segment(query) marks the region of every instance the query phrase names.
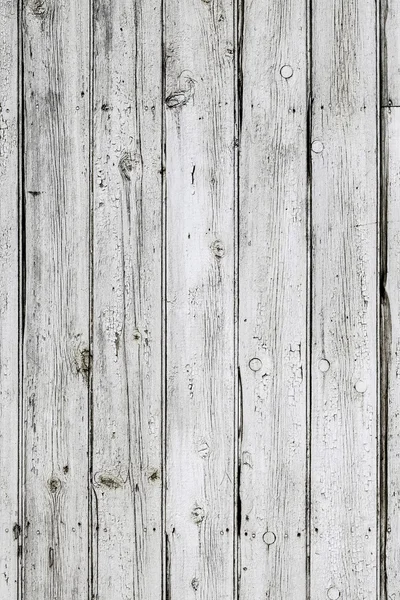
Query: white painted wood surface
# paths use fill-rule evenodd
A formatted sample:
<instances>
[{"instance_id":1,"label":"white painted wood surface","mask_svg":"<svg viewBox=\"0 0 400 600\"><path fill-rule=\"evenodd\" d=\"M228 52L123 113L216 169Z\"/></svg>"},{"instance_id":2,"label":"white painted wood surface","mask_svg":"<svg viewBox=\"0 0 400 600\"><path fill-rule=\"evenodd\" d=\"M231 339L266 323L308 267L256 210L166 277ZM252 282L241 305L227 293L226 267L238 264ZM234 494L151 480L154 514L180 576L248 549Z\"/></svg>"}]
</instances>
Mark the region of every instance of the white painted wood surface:
<instances>
[{"instance_id":1,"label":"white painted wood surface","mask_svg":"<svg viewBox=\"0 0 400 600\"><path fill-rule=\"evenodd\" d=\"M162 531L161 456L161 221L162 192L161 163L161 118L163 107L161 92L161 7L158 1L111 3L97 0L94 11L94 122L93 143L94 165L93 292L93 413L92 417L93 461L94 592L97 599L124 598L152 599L161 597L162 577L161 551Z\"/></svg>"},{"instance_id":2,"label":"white painted wood surface","mask_svg":"<svg viewBox=\"0 0 400 600\"><path fill-rule=\"evenodd\" d=\"M376 32L375 2L352 0L345 3L314 2L312 14L311 63L312 120L311 124L312 290L311 403L311 449L310 598L375 598L377 593L378 566L377 545L377 428L379 412L377 397L377 221L378 205L377 182L377 127Z\"/></svg>"},{"instance_id":3,"label":"white painted wood surface","mask_svg":"<svg viewBox=\"0 0 400 600\"><path fill-rule=\"evenodd\" d=\"M18 547L20 543L20 532L18 524L18 485L19 481L18 472L19 427L18 406L19 384L19 337L18 300L19 296L18 275L19 268L18 217L19 205L18 200L19 184L18 107L18 34L17 1L7 2L3 0L0 4L0 179L0 186L2 199L0 203L0 454L1 466L0 491L0 598L9 598L13 600L17 597L18 585Z\"/></svg>"},{"instance_id":4,"label":"white painted wood surface","mask_svg":"<svg viewBox=\"0 0 400 600\"><path fill-rule=\"evenodd\" d=\"M23 546L23 597L65 600L86 597L89 573L88 556L88 432L88 387L90 364L89 341L89 87L89 2L73 0L67 3L34 1L24 3L23 24L24 174L24 214L22 218L25 277L20 283L24 290L23 371L24 469L22 540Z\"/></svg>"},{"instance_id":5,"label":"white painted wood surface","mask_svg":"<svg viewBox=\"0 0 400 600\"><path fill-rule=\"evenodd\" d=\"M385 368L382 373L383 379L388 395L386 422L383 423L387 438L383 448L386 452L386 462L383 467L387 477L387 504L383 504L382 536L381 540L382 548L385 553L386 565L385 563L387 593L389 598L394 600L399 597L400 573L398 566L400 558L399 536L400 532L400 479L399 456L400 428L399 416L399 387L400 366L399 362L400 342L400 285L400 230L399 226L400 204L400 169L399 165L400 137L400 127L399 108L382 107L382 130L385 136L384 150L385 158L383 174L386 172L388 185L384 189L387 203L386 208L387 227L386 254L384 264L387 275L383 283L386 292L382 309L383 322L382 326L386 353L382 353Z\"/></svg>"},{"instance_id":6,"label":"white painted wood surface","mask_svg":"<svg viewBox=\"0 0 400 600\"><path fill-rule=\"evenodd\" d=\"M137 600L164 599L399 600L400 495L398 353L400 345L400 154L399 1L395 0L247 2L240 0L150 0L110 2L103 0L0 0L0 600Z\"/></svg>"},{"instance_id":7,"label":"white painted wood surface","mask_svg":"<svg viewBox=\"0 0 400 600\"><path fill-rule=\"evenodd\" d=\"M296 2L270 4L258 0L244 5L240 71L243 88L239 148L239 362L241 379L240 498L240 599L278 598L306 600L307 399L306 394L307 368L307 227L307 16L305 4Z\"/></svg>"},{"instance_id":8,"label":"white painted wood surface","mask_svg":"<svg viewBox=\"0 0 400 600\"><path fill-rule=\"evenodd\" d=\"M400 169L399 165L400 151L400 45L399 40L400 6L398 2L390 0L383 3L381 38L381 69L383 85L381 92L381 175L382 203L380 216L382 234L380 260L381 264L381 319L382 405L384 412L381 425L382 476L385 486L385 493L381 495L381 522L382 578L381 587L387 598L394 600L400 598L400 547L398 542L400 534L400 455L399 451L400 433L400 403L399 399L400 385L399 379L400 373L400 218Z\"/></svg>"},{"instance_id":9,"label":"white painted wood surface","mask_svg":"<svg viewBox=\"0 0 400 600\"><path fill-rule=\"evenodd\" d=\"M165 0L166 93L165 143L166 147L166 247L167 277L166 298L167 340L166 375L167 379L166 416L166 598L232 599L234 582L234 458L235 442L234 419L235 387L234 356L234 184L234 55L233 6L230 0L213 3L191 0L184 4L177 0Z\"/></svg>"}]
</instances>

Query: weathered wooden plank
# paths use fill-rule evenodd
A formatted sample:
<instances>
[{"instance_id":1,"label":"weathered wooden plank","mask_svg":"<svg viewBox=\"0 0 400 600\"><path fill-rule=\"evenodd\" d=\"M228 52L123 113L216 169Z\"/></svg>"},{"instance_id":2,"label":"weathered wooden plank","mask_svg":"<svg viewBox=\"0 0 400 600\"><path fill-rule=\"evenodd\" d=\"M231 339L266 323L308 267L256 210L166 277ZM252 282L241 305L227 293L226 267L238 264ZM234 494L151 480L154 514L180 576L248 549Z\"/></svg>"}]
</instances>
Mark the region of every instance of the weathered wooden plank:
<instances>
[{"instance_id":1,"label":"weathered wooden plank","mask_svg":"<svg viewBox=\"0 0 400 600\"><path fill-rule=\"evenodd\" d=\"M381 312L381 337L380 341L381 373L381 403L382 407L381 430L381 496L380 500L381 552L381 582L382 598L393 600L400 598L400 575L399 571L400 551L399 539L400 531L400 457L399 453L400 425L399 411L400 373L399 353L400 349L400 254L399 250L400 234L400 170L399 165L400 149L400 48L398 36L400 21L400 4L393 0L387 0L381 3L381 105L381 132L382 136L381 153L381 198L380 227L381 231L380 254L381 284L380 288Z\"/></svg>"},{"instance_id":2,"label":"weathered wooden plank","mask_svg":"<svg viewBox=\"0 0 400 600\"><path fill-rule=\"evenodd\" d=\"M376 526L377 470L377 334L377 200L376 25L375 2L371 0L351 0L347 2L313 2L312 23L312 130L311 134L312 180L312 348L311 545L311 598L375 598L377 593L377 530Z\"/></svg>"},{"instance_id":3,"label":"weathered wooden plank","mask_svg":"<svg viewBox=\"0 0 400 600\"><path fill-rule=\"evenodd\" d=\"M161 455L161 213L162 199L161 170L162 100L161 4L156 0L124 1L110 4L107 0L96 0L94 4L94 297L93 392L93 465L96 520L94 524L98 529L96 569L98 599L119 598L139 598L143 600L161 597L162 576L161 563Z\"/></svg>"},{"instance_id":4,"label":"weathered wooden plank","mask_svg":"<svg viewBox=\"0 0 400 600\"><path fill-rule=\"evenodd\" d=\"M241 511L240 546L240 597L244 599L265 598L306 599L306 536L307 407L306 388L307 360L307 53L307 22L306 2L267 3L257 0L244 5L241 72L243 89L239 171L240 233L239 258L239 359L242 389L242 434L240 458L240 489Z\"/></svg>"},{"instance_id":5,"label":"weathered wooden plank","mask_svg":"<svg viewBox=\"0 0 400 600\"><path fill-rule=\"evenodd\" d=\"M400 581L399 563L400 559L400 483L399 460L400 422L399 382L400 370L400 222L400 169L399 165L400 151L400 112L398 107L382 110L382 131L385 142L382 147L384 172L382 172L385 210L382 215L383 274L382 323L382 392L385 411L382 432L387 434L384 450L383 491L386 497L382 498L384 504L381 516L382 537L381 542L385 568L382 574L382 584L387 590L387 598L394 600L399 597Z\"/></svg>"},{"instance_id":6,"label":"weathered wooden plank","mask_svg":"<svg viewBox=\"0 0 400 600\"><path fill-rule=\"evenodd\" d=\"M24 41L25 165L25 235L26 269L24 351L25 480L24 498L24 597L63 600L88 597L88 382L90 364L89 351L89 192L88 177L89 155L89 88L89 3L76 0L67 2L30 0L24 3Z\"/></svg>"},{"instance_id":7,"label":"weathered wooden plank","mask_svg":"<svg viewBox=\"0 0 400 600\"><path fill-rule=\"evenodd\" d=\"M398 0L380 0L382 33L381 40L381 80L382 84L381 93L381 101L384 106L400 106L400 74L399 70L400 60L400 38L399 34L400 26L400 8Z\"/></svg>"},{"instance_id":8,"label":"weathered wooden plank","mask_svg":"<svg viewBox=\"0 0 400 600\"><path fill-rule=\"evenodd\" d=\"M0 0L0 187L2 194L2 200L0 204L0 447L1 467L0 490L0 597L12 600L16 600L18 572L17 553L19 539L18 512L18 370L18 271L18 176L18 31L17 2Z\"/></svg>"},{"instance_id":9,"label":"weathered wooden plank","mask_svg":"<svg viewBox=\"0 0 400 600\"><path fill-rule=\"evenodd\" d=\"M168 598L232 599L234 580L234 493L234 296L234 54L233 9L231 0L215 2L167 0L165 4L166 84L167 285L167 402L166 455L167 473L166 508L167 564L166 581Z\"/></svg>"}]
</instances>

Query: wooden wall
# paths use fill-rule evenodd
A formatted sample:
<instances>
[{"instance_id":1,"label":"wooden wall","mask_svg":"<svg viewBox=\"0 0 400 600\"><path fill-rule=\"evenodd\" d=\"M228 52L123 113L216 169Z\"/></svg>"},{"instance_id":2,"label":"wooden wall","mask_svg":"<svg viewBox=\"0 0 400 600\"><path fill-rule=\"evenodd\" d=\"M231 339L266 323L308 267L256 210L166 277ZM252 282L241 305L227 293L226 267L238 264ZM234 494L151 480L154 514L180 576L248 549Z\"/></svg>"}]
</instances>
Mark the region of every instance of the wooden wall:
<instances>
[{"instance_id":1,"label":"wooden wall","mask_svg":"<svg viewBox=\"0 0 400 600\"><path fill-rule=\"evenodd\" d=\"M400 600L400 0L0 0L0 600Z\"/></svg>"}]
</instances>

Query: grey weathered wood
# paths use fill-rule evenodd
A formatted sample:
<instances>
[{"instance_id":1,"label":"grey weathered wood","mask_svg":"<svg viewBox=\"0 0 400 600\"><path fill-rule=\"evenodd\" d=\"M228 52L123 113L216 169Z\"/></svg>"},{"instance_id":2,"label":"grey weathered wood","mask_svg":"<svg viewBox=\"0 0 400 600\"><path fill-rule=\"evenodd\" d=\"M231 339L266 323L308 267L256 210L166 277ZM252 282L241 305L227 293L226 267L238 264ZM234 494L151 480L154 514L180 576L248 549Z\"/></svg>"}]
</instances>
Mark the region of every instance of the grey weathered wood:
<instances>
[{"instance_id":1,"label":"grey weathered wood","mask_svg":"<svg viewBox=\"0 0 400 600\"><path fill-rule=\"evenodd\" d=\"M0 598L16 600L18 572L17 551L20 540L18 521L18 386L19 379L18 368L18 260L18 91L18 38L17 1L8 2L1 0L0 5L0 177L0 187L2 199L0 203L0 458L1 462L0 497Z\"/></svg>"},{"instance_id":2,"label":"grey weathered wood","mask_svg":"<svg viewBox=\"0 0 400 600\"><path fill-rule=\"evenodd\" d=\"M398 0L380 0L380 6L382 31L380 52L381 64L381 80L382 84L381 95L381 102L383 106L400 106L400 74L399 70L400 58L400 38L399 34L400 22L400 9Z\"/></svg>"},{"instance_id":3,"label":"grey weathered wood","mask_svg":"<svg viewBox=\"0 0 400 600\"><path fill-rule=\"evenodd\" d=\"M381 430L386 433L386 441L383 445L383 451L386 451L383 478L386 474L387 497L383 499L381 522L382 533L381 542L385 560L382 585L387 588L387 598L391 600L398 598L400 582L399 562L400 558L400 506L399 502L400 488L400 473L399 452L400 430L399 398L400 386L399 380L400 370L399 356L400 344L400 230L399 222L400 210L400 120L399 108L382 109L382 127L385 143L382 147L384 164L382 175L385 179L384 194L385 211L382 215L382 243L384 247L384 260L382 266L385 288L385 293L382 299L382 337L381 341L382 369L382 398L386 412L386 419Z\"/></svg>"},{"instance_id":4,"label":"grey weathered wood","mask_svg":"<svg viewBox=\"0 0 400 600\"><path fill-rule=\"evenodd\" d=\"M399 354L400 350L400 0L277 1L205 0L119 0L0 0L0 600L151 600L359 599L400 600Z\"/></svg>"},{"instance_id":5,"label":"grey weathered wood","mask_svg":"<svg viewBox=\"0 0 400 600\"><path fill-rule=\"evenodd\" d=\"M60 600L88 597L88 379L90 366L89 349L89 191L88 178L89 156L89 36L89 2L73 0L67 3L49 0L45 2L32 0L24 3L23 19L25 132L25 227L22 232L26 256L26 270L24 315L24 437L26 447L24 485L23 562L24 598L50 598Z\"/></svg>"},{"instance_id":6,"label":"grey weathered wood","mask_svg":"<svg viewBox=\"0 0 400 600\"><path fill-rule=\"evenodd\" d=\"M307 401L306 394L307 359L307 18L305 2L267 3L257 0L244 6L241 73L243 87L239 174L240 229L239 248L239 358L242 398L242 434L240 454L240 489L241 511L240 546L240 597L247 600L255 598L280 598L306 600L306 538Z\"/></svg>"},{"instance_id":7,"label":"grey weathered wood","mask_svg":"<svg viewBox=\"0 0 400 600\"><path fill-rule=\"evenodd\" d=\"M313 2L312 23L312 129L311 136L312 178L312 356L311 537L311 598L377 598L377 420L378 414L377 383L377 255L377 226L376 33L375 1L369 0L352 0L346 3Z\"/></svg>"},{"instance_id":8,"label":"grey weathered wood","mask_svg":"<svg viewBox=\"0 0 400 600\"><path fill-rule=\"evenodd\" d=\"M162 190L161 181L161 118L163 107L161 96L161 4L157 0L125 1L110 4L107 0L96 0L94 4L94 226L93 234L94 284L93 322L94 328L93 359L93 490L94 528L98 538L94 540L96 592L99 599L122 598L148 600L161 597L162 576L161 561L161 511L162 505L161 482L161 223Z\"/></svg>"},{"instance_id":9,"label":"grey weathered wood","mask_svg":"<svg viewBox=\"0 0 400 600\"><path fill-rule=\"evenodd\" d=\"M167 479L166 502L167 570L166 574L167 598L232 599L234 583L234 387L234 124L234 39L232 2L228 0L217 2L167 0L165 4L166 95L167 291L167 396L166 451Z\"/></svg>"},{"instance_id":10,"label":"grey weathered wood","mask_svg":"<svg viewBox=\"0 0 400 600\"><path fill-rule=\"evenodd\" d=\"M400 424L399 414L400 370L399 356L400 346L400 187L400 170L399 166L400 150L400 51L399 39L400 5L393 0L388 0L382 3L381 54L381 132L382 136L381 153L381 208L380 213L381 249L380 253L381 285L381 337L380 341L381 377L381 398L382 414L380 431L381 441L382 466L381 470L382 490L380 501L381 586L383 599L395 600L400 597L400 574L399 570L400 552L399 538L400 534L400 462L399 458Z\"/></svg>"}]
</instances>

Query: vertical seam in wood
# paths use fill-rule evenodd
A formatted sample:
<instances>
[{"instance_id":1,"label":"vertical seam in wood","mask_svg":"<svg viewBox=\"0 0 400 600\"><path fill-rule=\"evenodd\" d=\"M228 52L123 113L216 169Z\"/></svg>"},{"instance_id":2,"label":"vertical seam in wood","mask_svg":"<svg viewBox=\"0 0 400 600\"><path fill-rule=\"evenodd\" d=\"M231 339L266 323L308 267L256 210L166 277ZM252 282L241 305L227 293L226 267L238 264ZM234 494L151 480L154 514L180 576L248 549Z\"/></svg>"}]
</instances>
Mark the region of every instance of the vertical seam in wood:
<instances>
[{"instance_id":1,"label":"vertical seam in wood","mask_svg":"<svg viewBox=\"0 0 400 600\"><path fill-rule=\"evenodd\" d=\"M305 516L306 534L306 600L311 600L311 510L312 464L311 450L312 428L312 165L311 161L312 111L312 34L312 0L306 0L307 53L307 130L306 134L307 178L306 236L307 240L307 258L306 307L306 431L306 512Z\"/></svg>"},{"instance_id":2,"label":"vertical seam in wood","mask_svg":"<svg viewBox=\"0 0 400 600\"><path fill-rule=\"evenodd\" d=\"M235 54L233 81L234 109L234 227L234 322L234 416L234 454L233 469L234 475L233 498L233 599L239 598L239 586L238 575L239 553L240 548L239 541L240 529L238 505L239 485L240 479L239 472L240 460L239 455L238 406L239 392L238 388L239 372L239 346L238 331L239 283L239 169L239 137L240 133L238 116L241 108L240 103L241 97L239 83L239 44L241 40L239 30L239 18L240 0L234 0L233 5L233 31Z\"/></svg>"},{"instance_id":3,"label":"vertical seam in wood","mask_svg":"<svg viewBox=\"0 0 400 600\"><path fill-rule=\"evenodd\" d=\"M377 513L377 551L379 568L377 570L377 595L380 600L387 600L387 580L386 557L388 506L388 468L387 445L388 423L388 373L391 339L391 325L390 304L386 289L387 275L387 162L385 126L382 120L381 106L387 98L386 50L384 41L384 22L386 11L382 11L382 6L380 0L376 0L376 46L377 118L377 228L376 234L378 250L377 255L377 368Z\"/></svg>"},{"instance_id":4,"label":"vertical seam in wood","mask_svg":"<svg viewBox=\"0 0 400 600\"><path fill-rule=\"evenodd\" d=\"M234 503L233 518L234 522L233 575L233 594L235 599L240 598L240 549L241 513L240 480L241 461L240 457L242 429L242 415L241 404L242 400L239 353L239 273L240 225L239 221L240 207L240 149L243 107L243 79L242 66L243 34L244 0L235 0L233 6L235 60L234 65L234 192L234 372L235 376L234 391Z\"/></svg>"},{"instance_id":5,"label":"vertical seam in wood","mask_svg":"<svg viewBox=\"0 0 400 600\"><path fill-rule=\"evenodd\" d=\"M89 0L89 98L88 102L89 122L89 150L88 155L89 185L88 189L89 195L88 209L89 213L89 274L88 272L89 282L88 288L89 292L89 366L93 365L94 301L94 255L94 172L93 153L94 135L94 16L93 0ZM88 459L89 463L88 476L88 507L89 517L88 540L88 569L89 575L88 596L89 600L98 599L98 578L96 574L96 566L98 562L97 550L94 546L94 537L97 541L97 531L94 525L94 520L98 524L97 511L97 501L93 484L93 368L89 368L88 382ZM94 511L96 515L95 520L93 516Z\"/></svg>"},{"instance_id":6,"label":"vertical seam in wood","mask_svg":"<svg viewBox=\"0 0 400 600\"><path fill-rule=\"evenodd\" d=\"M166 305L167 299L167 194L166 165L166 136L165 113L166 83L166 53L165 46L166 0L161 0L161 96L160 100L161 118L161 199L161 308L161 429L161 533L161 565L162 571L161 576L162 596L163 600L167 600L169 596L169 568L168 545L166 526L166 491L167 461L167 448L166 444L167 434L167 315Z\"/></svg>"},{"instance_id":7,"label":"vertical seam in wood","mask_svg":"<svg viewBox=\"0 0 400 600\"><path fill-rule=\"evenodd\" d=\"M23 600L23 549L22 545L24 538L24 455L23 380L23 355L25 312L25 283L26 279L25 268L26 241L25 230L25 192L24 169L24 101L23 74L23 21L22 16L23 0L18 0L17 8L18 54L17 64L18 72L17 78L18 92L18 181L17 189L18 199L18 292L18 382L19 386L18 401L18 455L17 462L18 476L17 499L18 505L17 509L18 519L17 572L17 600Z\"/></svg>"},{"instance_id":8,"label":"vertical seam in wood","mask_svg":"<svg viewBox=\"0 0 400 600\"><path fill-rule=\"evenodd\" d=\"M18 56L17 64L18 72L17 78L18 92L18 176L17 192L18 196L18 314L18 382L19 386L18 401L18 457L17 461L18 477L17 500L18 527L17 564L17 600L22 600L24 596L23 583L23 551L25 511L24 478L25 466L24 417L23 355L25 320L26 286L25 255L26 257L25 214L25 203L24 150L25 146L24 139L24 75L23 52L23 0L18 0L17 6Z\"/></svg>"}]
</instances>

